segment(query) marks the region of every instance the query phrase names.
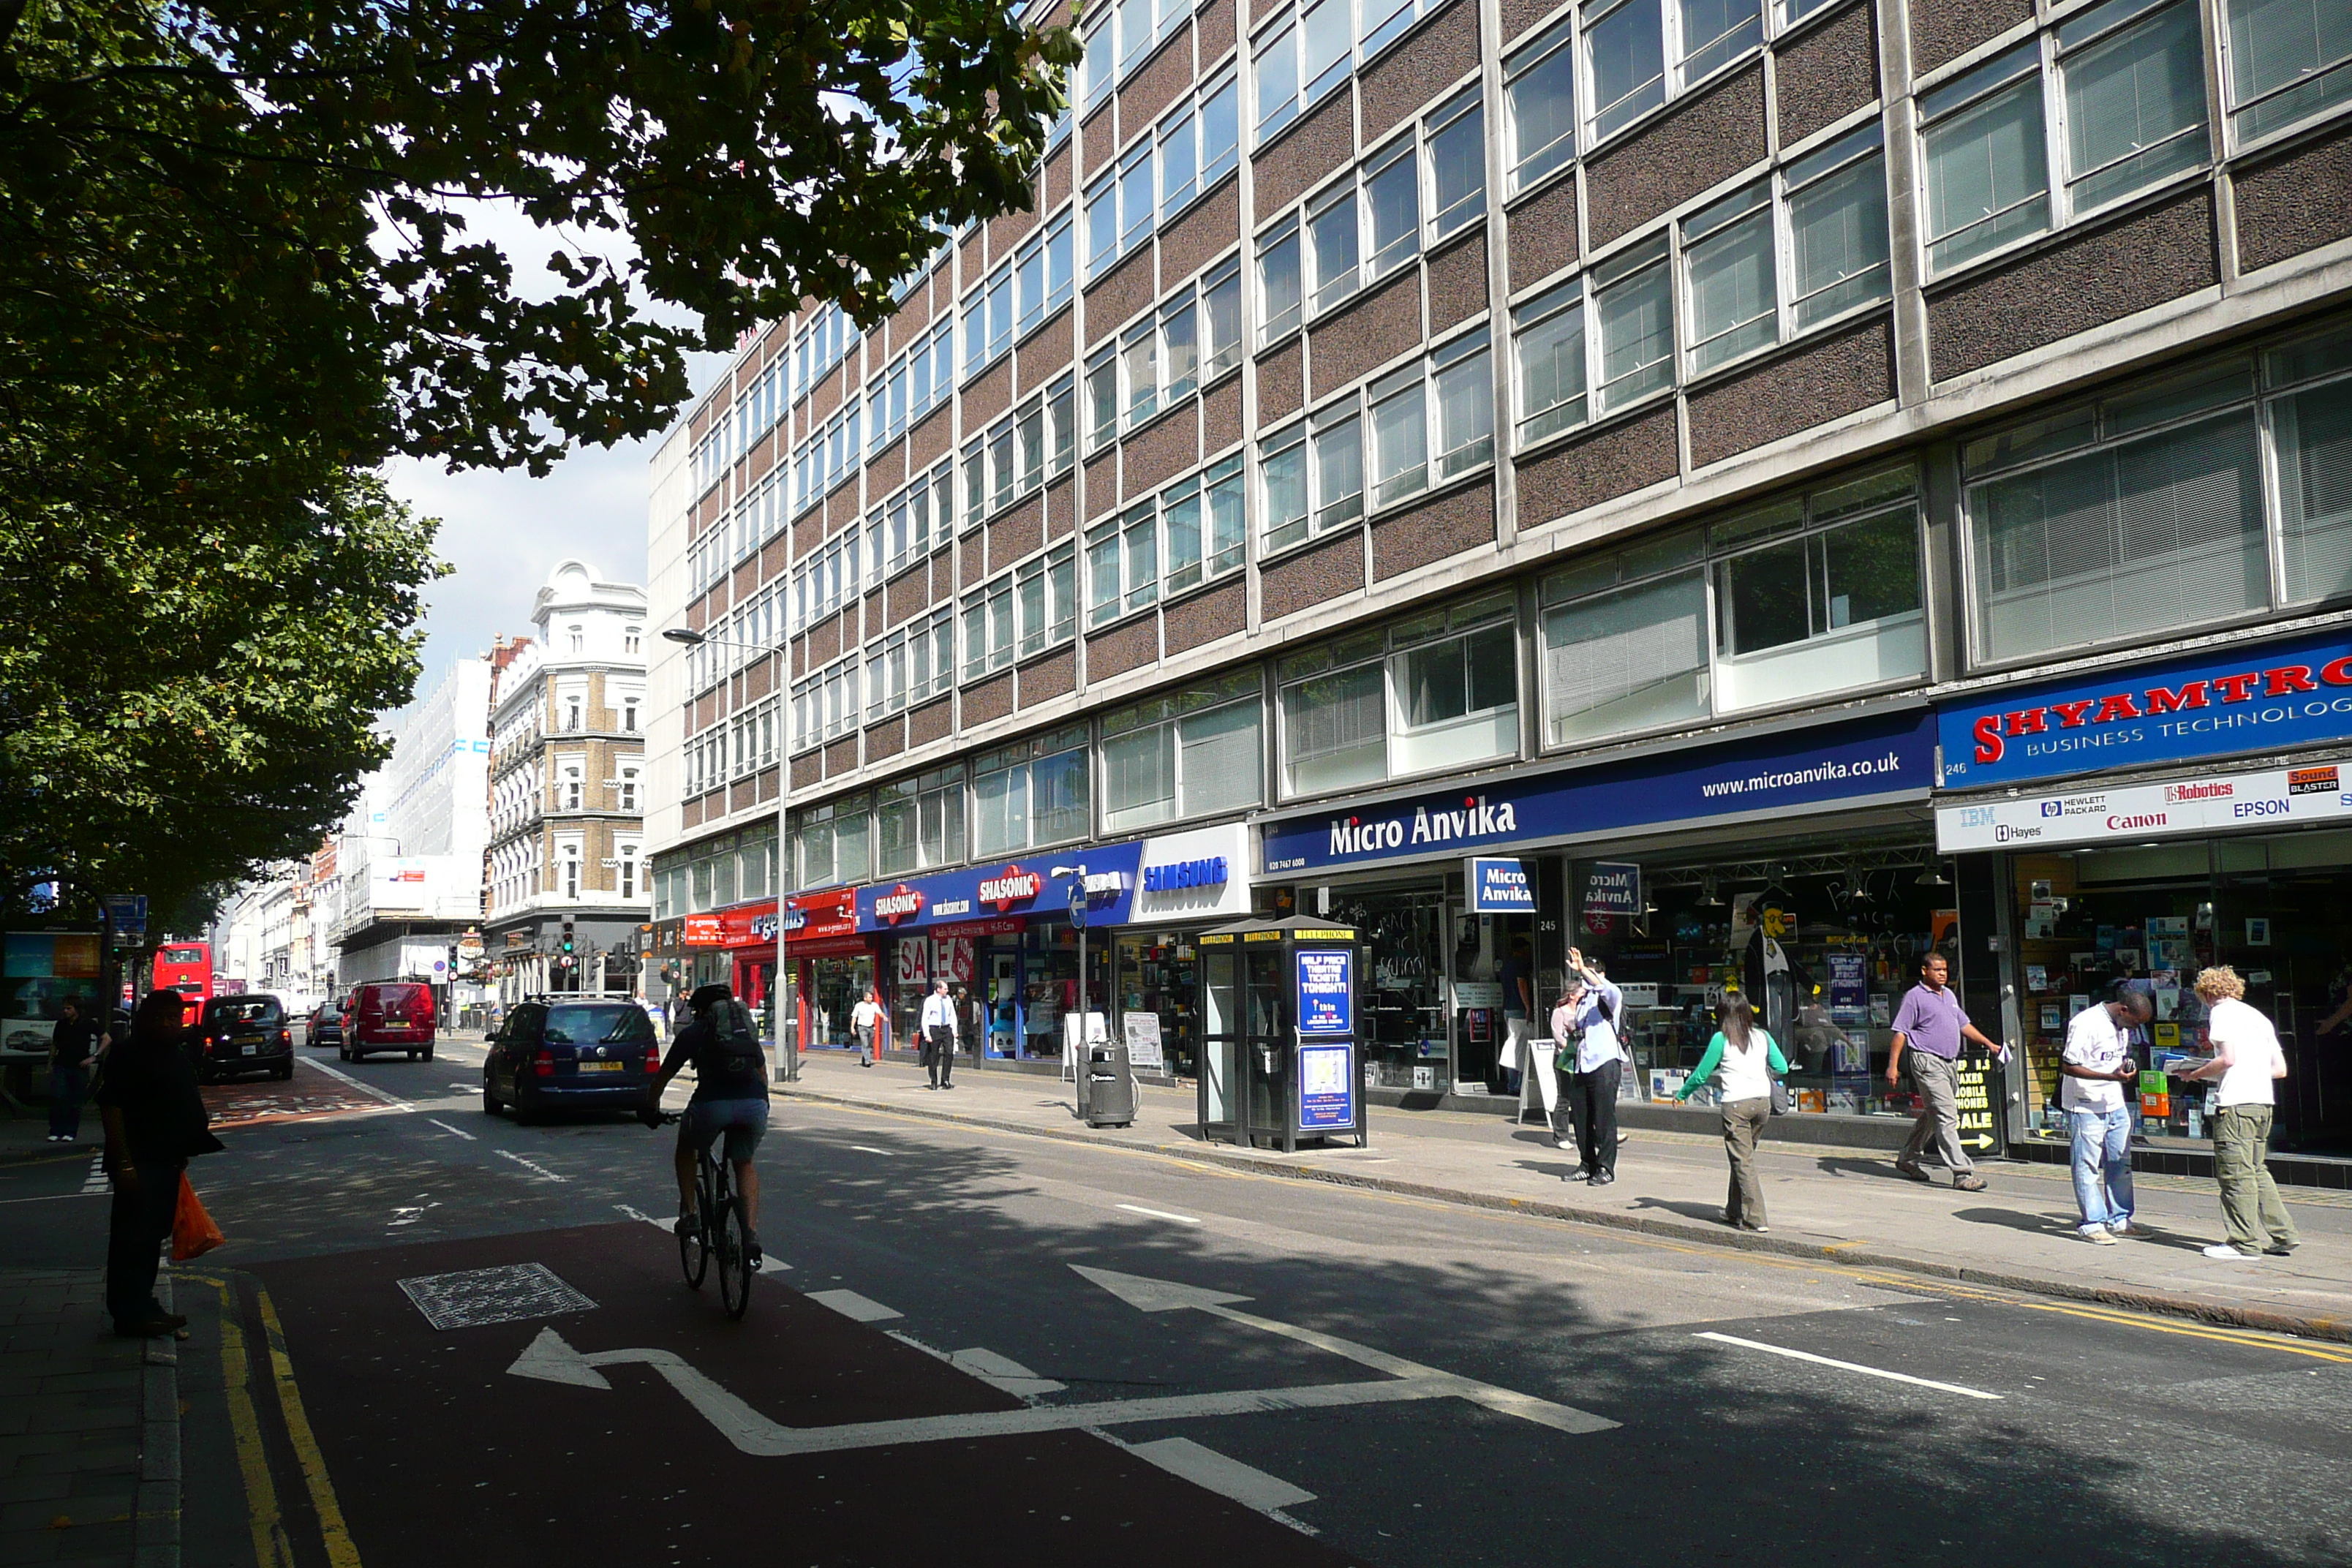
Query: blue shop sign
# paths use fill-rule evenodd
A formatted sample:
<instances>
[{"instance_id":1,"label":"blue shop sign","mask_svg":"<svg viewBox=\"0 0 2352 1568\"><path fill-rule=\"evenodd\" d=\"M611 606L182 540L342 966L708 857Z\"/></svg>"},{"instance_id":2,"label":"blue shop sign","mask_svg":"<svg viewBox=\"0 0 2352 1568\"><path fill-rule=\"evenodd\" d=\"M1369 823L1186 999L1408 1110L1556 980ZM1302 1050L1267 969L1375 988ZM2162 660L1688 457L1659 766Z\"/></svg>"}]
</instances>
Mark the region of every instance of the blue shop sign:
<instances>
[{"instance_id":1,"label":"blue shop sign","mask_svg":"<svg viewBox=\"0 0 2352 1568\"><path fill-rule=\"evenodd\" d=\"M1738 815L1753 815L1908 795L1924 796L1933 782L1935 716L1922 710L1893 712L1801 731L1758 734L1731 743L1494 783L1483 793L1435 792L1374 805L1269 823L1263 829L1265 868L1270 874L1419 858L1475 847L1552 839Z\"/></svg>"},{"instance_id":2,"label":"blue shop sign","mask_svg":"<svg viewBox=\"0 0 2352 1568\"><path fill-rule=\"evenodd\" d=\"M1518 858L1473 857L1467 864L1472 911L1482 913L1534 913L1538 908L1532 870Z\"/></svg>"},{"instance_id":3,"label":"blue shop sign","mask_svg":"<svg viewBox=\"0 0 2352 1568\"><path fill-rule=\"evenodd\" d=\"M1128 922L1142 862L1142 840L1105 846L1068 847L964 869L873 884L857 889L857 928L864 931L911 933L934 925L1008 916L1067 917L1074 908L1084 908L1086 922L1099 927ZM1054 874L1055 868L1069 869L1082 861L1087 868L1086 884L1074 905L1075 876Z\"/></svg>"},{"instance_id":4,"label":"blue shop sign","mask_svg":"<svg viewBox=\"0 0 2352 1568\"><path fill-rule=\"evenodd\" d=\"M1943 788L1965 788L2021 783L2101 771L2341 742L2352 736L2352 633L2339 626L2324 634L2252 647L2209 648L2194 655L2064 682L2011 687L1938 710Z\"/></svg>"},{"instance_id":5,"label":"blue shop sign","mask_svg":"<svg viewBox=\"0 0 2352 1568\"><path fill-rule=\"evenodd\" d=\"M1142 890L1155 892L1171 892L1223 886L1230 877L1226 857L1217 856L1149 867L1142 873Z\"/></svg>"},{"instance_id":6,"label":"blue shop sign","mask_svg":"<svg viewBox=\"0 0 2352 1568\"><path fill-rule=\"evenodd\" d=\"M1296 952L1297 1026L1303 1035L1352 1035L1352 949L1301 949Z\"/></svg>"}]
</instances>

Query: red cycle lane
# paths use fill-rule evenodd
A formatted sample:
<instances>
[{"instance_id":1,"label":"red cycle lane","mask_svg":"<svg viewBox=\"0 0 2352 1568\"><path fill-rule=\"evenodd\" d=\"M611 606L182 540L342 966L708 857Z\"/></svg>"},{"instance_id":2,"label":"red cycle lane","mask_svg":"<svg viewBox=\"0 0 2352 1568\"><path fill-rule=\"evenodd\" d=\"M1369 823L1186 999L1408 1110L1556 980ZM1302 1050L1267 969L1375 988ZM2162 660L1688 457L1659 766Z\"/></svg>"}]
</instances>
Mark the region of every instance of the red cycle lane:
<instances>
[{"instance_id":1,"label":"red cycle lane","mask_svg":"<svg viewBox=\"0 0 2352 1568\"><path fill-rule=\"evenodd\" d=\"M1036 1432L774 1455L779 1432L1024 1409L1021 1400L770 1279L758 1282L748 1319L730 1323L719 1308L715 1279L695 1293L680 1283L675 1243L649 1226L630 1222L266 1263L251 1268L275 1301L299 1393L361 1563L374 1568L452 1563L936 1565L941 1562L1157 1565L1315 1568L1357 1561L1228 1498L1199 1488L1082 1430ZM594 1305L544 1301L551 1315L436 1329L401 1281L537 1264ZM744 1433L766 1434L772 1452L743 1452Z\"/></svg>"}]
</instances>

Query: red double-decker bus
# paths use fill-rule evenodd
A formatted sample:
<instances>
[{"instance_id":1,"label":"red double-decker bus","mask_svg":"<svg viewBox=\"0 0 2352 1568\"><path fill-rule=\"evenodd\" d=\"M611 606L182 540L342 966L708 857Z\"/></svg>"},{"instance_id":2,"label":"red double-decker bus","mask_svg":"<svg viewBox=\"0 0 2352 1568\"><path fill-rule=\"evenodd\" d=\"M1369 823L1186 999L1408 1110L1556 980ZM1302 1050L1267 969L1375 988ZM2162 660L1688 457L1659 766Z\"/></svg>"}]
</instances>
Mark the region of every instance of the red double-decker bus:
<instances>
[{"instance_id":1,"label":"red double-decker bus","mask_svg":"<svg viewBox=\"0 0 2352 1568\"><path fill-rule=\"evenodd\" d=\"M152 965L152 988L159 990L177 990L186 1002L185 1018L200 1017L205 1003L214 995L213 956L209 943L201 942L171 942L158 948Z\"/></svg>"}]
</instances>

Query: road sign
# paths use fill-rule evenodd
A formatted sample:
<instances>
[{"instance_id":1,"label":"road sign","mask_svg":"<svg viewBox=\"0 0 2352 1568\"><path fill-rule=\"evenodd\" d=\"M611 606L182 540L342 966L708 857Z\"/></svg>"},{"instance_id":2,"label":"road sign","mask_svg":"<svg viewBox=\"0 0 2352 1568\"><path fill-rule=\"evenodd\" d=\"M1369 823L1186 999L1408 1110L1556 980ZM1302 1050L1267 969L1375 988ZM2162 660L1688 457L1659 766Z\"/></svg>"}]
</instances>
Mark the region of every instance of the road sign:
<instances>
[{"instance_id":1,"label":"road sign","mask_svg":"<svg viewBox=\"0 0 2352 1568\"><path fill-rule=\"evenodd\" d=\"M106 915L116 936L142 934L148 923L148 900L145 895L131 894L106 895L103 901Z\"/></svg>"},{"instance_id":2,"label":"road sign","mask_svg":"<svg viewBox=\"0 0 2352 1568\"><path fill-rule=\"evenodd\" d=\"M1069 917L1074 929L1084 930L1087 923L1089 896L1082 878L1072 878L1069 889Z\"/></svg>"}]
</instances>

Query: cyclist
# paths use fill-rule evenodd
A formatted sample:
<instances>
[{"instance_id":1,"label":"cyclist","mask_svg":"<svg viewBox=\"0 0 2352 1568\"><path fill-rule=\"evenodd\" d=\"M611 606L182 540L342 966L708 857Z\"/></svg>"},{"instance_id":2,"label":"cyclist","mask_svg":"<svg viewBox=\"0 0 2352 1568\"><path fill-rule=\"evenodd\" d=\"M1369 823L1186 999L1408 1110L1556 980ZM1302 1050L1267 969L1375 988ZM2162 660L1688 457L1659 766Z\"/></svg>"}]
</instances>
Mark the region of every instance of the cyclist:
<instances>
[{"instance_id":1,"label":"cyclist","mask_svg":"<svg viewBox=\"0 0 2352 1568\"><path fill-rule=\"evenodd\" d=\"M726 1136L725 1157L730 1162L741 1203L751 1261L761 1258L756 1234L759 1192L752 1155L767 1126L769 1109L765 1058L748 1011L723 982L698 987L691 998L692 1021L678 1031L661 1068L648 1089L647 1114L657 1114L662 1091L689 1060L695 1066L698 1081L679 1126L675 1164L680 1194L680 1214L674 1229L679 1236L693 1236L701 1228L697 1196L697 1159L723 1131Z\"/></svg>"}]
</instances>

